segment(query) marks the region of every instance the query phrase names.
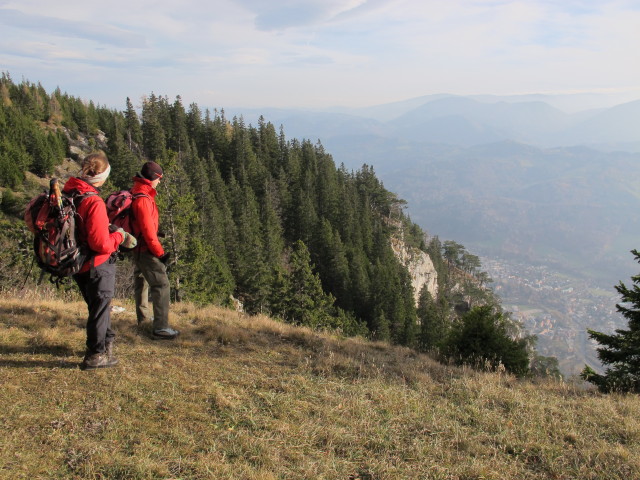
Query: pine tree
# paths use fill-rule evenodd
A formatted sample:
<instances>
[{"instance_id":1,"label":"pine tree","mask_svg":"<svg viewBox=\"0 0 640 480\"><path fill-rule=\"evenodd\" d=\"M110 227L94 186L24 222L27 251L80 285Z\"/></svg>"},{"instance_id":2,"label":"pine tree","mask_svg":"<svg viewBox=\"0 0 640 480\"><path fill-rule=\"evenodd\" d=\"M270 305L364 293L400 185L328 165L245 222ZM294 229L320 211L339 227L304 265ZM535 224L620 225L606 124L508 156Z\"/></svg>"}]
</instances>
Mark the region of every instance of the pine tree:
<instances>
[{"instance_id":1,"label":"pine tree","mask_svg":"<svg viewBox=\"0 0 640 480\"><path fill-rule=\"evenodd\" d=\"M464 246L454 241L445 241L443 245L443 255L450 269L453 267L460 267L462 262L461 257L465 251Z\"/></svg>"},{"instance_id":2,"label":"pine tree","mask_svg":"<svg viewBox=\"0 0 640 480\"><path fill-rule=\"evenodd\" d=\"M126 144L130 151L138 155L142 154L142 147L143 143L142 134L142 130L138 116L133 106L129 97L126 98L125 125L125 132L124 132Z\"/></svg>"},{"instance_id":3,"label":"pine tree","mask_svg":"<svg viewBox=\"0 0 640 480\"><path fill-rule=\"evenodd\" d=\"M197 216L194 197L190 189L188 178L182 167L177 160L177 154L160 161L164 171L163 181L159 185L159 194L156 198L161 218L161 228L165 235L166 251L171 253L172 257L171 262L175 265L171 270L170 275L173 291L173 297L180 302L183 298L182 285L186 278L190 276L192 265L183 258L186 253L190 248L190 242L194 241L192 235L197 225ZM197 258L191 260L197 263Z\"/></svg>"},{"instance_id":4,"label":"pine tree","mask_svg":"<svg viewBox=\"0 0 640 480\"><path fill-rule=\"evenodd\" d=\"M408 270L396 260L396 268L398 272L398 277L400 284L400 289L401 293L400 298L402 317L401 331L397 338L398 343L406 346L413 347L415 346L418 333L416 307L413 288L410 275Z\"/></svg>"},{"instance_id":5,"label":"pine tree","mask_svg":"<svg viewBox=\"0 0 640 480\"><path fill-rule=\"evenodd\" d=\"M326 218L321 221L321 226L317 227L316 250L317 256L316 264L323 282L324 290L334 295L338 299L342 299L336 303L343 308L349 309L353 308L349 293L350 287L350 277L349 264L343 242L342 242L338 231L334 229Z\"/></svg>"},{"instance_id":6,"label":"pine tree","mask_svg":"<svg viewBox=\"0 0 640 480\"><path fill-rule=\"evenodd\" d=\"M532 360L531 365L531 374L537 377L548 377L561 380L563 377L559 367L559 362L557 358L552 356L544 356L536 354Z\"/></svg>"},{"instance_id":7,"label":"pine tree","mask_svg":"<svg viewBox=\"0 0 640 480\"><path fill-rule=\"evenodd\" d=\"M200 304L214 303L224 305L229 305L231 296L234 292L235 282L226 261L220 257L217 251L203 237L195 235L188 238L186 249L181 259L183 269L188 274L182 275L182 297Z\"/></svg>"},{"instance_id":8,"label":"pine tree","mask_svg":"<svg viewBox=\"0 0 640 480\"><path fill-rule=\"evenodd\" d=\"M110 176L110 180L117 188L122 189L129 188L132 178L138 171L142 162L127 145L128 135L126 125L126 119L120 114L113 114L108 125L102 127L107 135L108 141L108 148L107 153L112 169Z\"/></svg>"},{"instance_id":9,"label":"pine tree","mask_svg":"<svg viewBox=\"0 0 640 480\"><path fill-rule=\"evenodd\" d=\"M144 152L149 159L155 161L161 158L165 155L166 147L166 140L167 136L161 120L162 115L161 108L161 104L158 98L153 94L143 102L142 116L143 122L142 127Z\"/></svg>"},{"instance_id":10,"label":"pine tree","mask_svg":"<svg viewBox=\"0 0 640 480\"><path fill-rule=\"evenodd\" d=\"M194 103L190 104L188 112L186 114L186 120L187 134L191 141L195 142L197 154L202 158L206 158L210 152L207 146L205 134L205 130L201 112L197 104Z\"/></svg>"},{"instance_id":11,"label":"pine tree","mask_svg":"<svg viewBox=\"0 0 640 480\"><path fill-rule=\"evenodd\" d=\"M333 306L334 298L324 293L319 276L313 272L308 249L302 241L297 241L293 246L290 257L290 278L285 284L288 288L283 292L284 300L281 314L288 322L313 328L335 327L336 321L333 317L334 311Z\"/></svg>"},{"instance_id":12,"label":"pine tree","mask_svg":"<svg viewBox=\"0 0 640 480\"><path fill-rule=\"evenodd\" d=\"M57 98L55 95L51 95L49 102L49 109L48 107L49 112L48 123L55 125L62 125L63 116L61 107Z\"/></svg>"},{"instance_id":13,"label":"pine tree","mask_svg":"<svg viewBox=\"0 0 640 480\"><path fill-rule=\"evenodd\" d=\"M439 304L435 301L425 285L420 292L417 310L417 315L420 322L420 333L418 343L418 347L423 351L428 351L439 350L447 332L446 325L446 313L439 308Z\"/></svg>"},{"instance_id":14,"label":"pine tree","mask_svg":"<svg viewBox=\"0 0 640 480\"><path fill-rule=\"evenodd\" d=\"M0 186L17 187L24 179L25 171L30 168L33 162L33 158L27 150L26 141L30 121L13 108L10 100L4 101L0 105Z\"/></svg>"},{"instance_id":15,"label":"pine tree","mask_svg":"<svg viewBox=\"0 0 640 480\"><path fill-rule=\"evenodd\" d=\"M4 71L0 77L0 106L9 107L13 105L13 100L12 102L9 86L12 85L10 78Z\"/></svg>"},{"instance_id":16,"label":"pine tree","mask_svg":"<svg viewBox=\"0 0 640 480\"><path fill-rule=\"evenodd\" d=\"M237 294L242 300L246 310L251 313L257 313L268 309L268 299L270 292L270 270L264 259L263 233L261 227L259 207L254 194L249 185L233 181L231 187L232 203L237 235L237 243L234 248L228 250L231 259L232 268L237 284Z\"/></svg>"},{"instance_id":17,"label":"pine tree","mask_svg":"<svg viewBox=\"0 0 640 480\"><path fill-rule=\"evenodd\" d=\"M588 330L589 336L601 345L597 350L598 359L607 367L603 374L598 374L590 367L586 365L581 374L582 378L594 384L603 392L610 392L615 391L640 393L640 275L631 276L634 285L629 288L622 281L615 287L622 300L615 308L628 320L628 329L615 329L615 334L607 334L593 330ZM631 251L636 261L640 262L640 252L635 249Z\"/></svg>"},{"instance_id":18,"label":"pine tree","mask_svg":"<svg viewBox=\"0 0 640 480\"><path fill-rule=\"evenodd\" d=\"M27 150L33 159L31 169L36 175L45 176L53 172L53 167L61 162L63 157L60 154L60 150L57 146L57 141L50 141L50 137L56 138L35 126L30 129L28 137Z\"/></svg>"},{"instance_id":19,"label":"pine tree","mask_svg":"<svg viewBox=\"0 0 640 480\"><path fill-rule=\"evenodd\" d=\"M233 218L233 214L230 205L230 197L229 190L223 180L216 164L210 156L204 164L207 178L211 195L211 199L209 205L198 202L202 209L201 216L201 220L203 227L203 235L215 249L220 258L225 258L228 264L229 254L237 249L238 244L236 227Z\"/></svg>"},{"instance_id":20,"label":"pine tree","mask_svg":"<svg viewBox=\"0 0 640 480\"><path fill-rule=\"evenodd\" d=\"M390 282L390 272L387 265L383 263L379 258L372 267L371 279L371 314L367 316L368 324L373 336L376 340L387 341L392 340L392 336L393 320L392 315L394 302L389 302L399 293Z\"/></svg>"},{"instance_id":21,"label":"pine tree","mask_svg":"<svg viewBox=\"0 0 640 480\"><path fill-rule=\"evenodd\" d=\"M24 178L24 172L28 164L31 160L30 156L21 145L17 145L5 137L0 137L0 186L4 186L14 188L21 184Z\"/></svg>"},{"instance_id":22,"label":"pine tree","mask_svg":"<svg viewBox=\"0 0 640 480\"><path fill-rule=\"evenodd\" d=\"M264 190L265 194L260 210L260 217L262 229L262 236L264 248L264 252L263 257L268 265L272 268L280 266L282 254L284 250L284 245L283 230L279 213L280 209L280 201L277 188L277 184L271 179L266 179Z\"/></svg>"},{"instance_id":23,"label":"pine tree","mask_svg":"<svg viewBox=\"0 0 640 480\"><path fill-rule=\"evenodd\" d=\"M529 338L513 339L509 334L508 319L498 310L491 306L486 305L471 309L452 327L443 349L446 356L458 364L468 364L475 367L483 368L487 367L495 369L501 364L509 372L519 375L525 375L529 370Z\"/></svg>"},{"instance_id":24,"label":"pine tree","mask_svg":"<svg viewBox=\"0 0 640 480\"><path fill-rule=\"evenodd\" d=\"M279 171L280 165L280 161L282 157L279 140L274 127L270 122L266 122L263 116L260 116L258 122L258 131L259 135L257 139L258 143L256 146L258 157L262 163L270 171L272 175L276 175Z\"/></svg>"}]
</instances>

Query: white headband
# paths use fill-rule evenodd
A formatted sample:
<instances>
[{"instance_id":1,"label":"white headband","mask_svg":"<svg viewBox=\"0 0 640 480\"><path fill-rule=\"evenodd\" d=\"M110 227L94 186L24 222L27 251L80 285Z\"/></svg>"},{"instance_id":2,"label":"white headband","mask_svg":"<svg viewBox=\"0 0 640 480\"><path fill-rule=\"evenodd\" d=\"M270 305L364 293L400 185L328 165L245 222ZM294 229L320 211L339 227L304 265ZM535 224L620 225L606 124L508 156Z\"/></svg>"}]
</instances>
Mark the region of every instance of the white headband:
<instances>
[{"instance_id":1,"label":"white headband","mask_svg":"<svg viewBox=\"0 0 640 480\"><path fill-rule=\"evenodd\" d=\"M111 170L111 166L109 164L107 168L107 169L101 173L94 176L85 176L79 177L88 183L92 185L96 184L102 181L106 181L109 175Z\"/></svg>"}]
</instances>

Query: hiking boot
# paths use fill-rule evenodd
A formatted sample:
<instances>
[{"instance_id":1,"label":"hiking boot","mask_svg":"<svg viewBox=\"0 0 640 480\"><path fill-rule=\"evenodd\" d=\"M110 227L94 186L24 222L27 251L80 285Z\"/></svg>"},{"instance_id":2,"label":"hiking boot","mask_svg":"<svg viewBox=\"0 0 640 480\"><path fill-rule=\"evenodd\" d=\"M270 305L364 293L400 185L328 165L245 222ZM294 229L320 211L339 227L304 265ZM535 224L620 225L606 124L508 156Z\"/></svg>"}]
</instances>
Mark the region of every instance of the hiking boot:
<instances>
[{"instance_id":1,"label":"hiking boot","mask_svg":"<svg viewBox=\"0 0 640 480\"><path fill-rule=\"evenodd\" d=\"M106 342L105 345L105 352L104 352L108 359L110 359L114 358L113 353L113 346L114 342L112 341L110 342Z\"/></svg>"},{"instance_id":2,"label":"hiking boot","mask_svg":"<svg viewBox=\"0 0 640 480\"><path fill-rule=\"evenodd\" d=\"M145 319L143 318L138 318L137 320L137 324L140 328L145 321ZM153 315L150 319L150 322L153 323L154 319Z\"/></svg>"},{"instance_id":3,"label":"hiking boot","mask_svg":"<svg viewBox=\"0 0 640 480\"><path fill-rule=\"evenodd\" d=\"M157 329L153 331L153 337L157 339L169 340L173 340L181 333L177 330L168 327L161 329Z\"/></svg>"},{"instance_id":4,"label":"hiking boot","mask_svg":"<svg viewBox=\"0 0 640 480\"><path fill-rule=\"evenodd\" d=\"M112 367L118 364L118 359L113 356L108 356L107 352L104 353L86 354L80 367L83 370L88 370L102 368L107 368Z\"/></svg>"}]
</instances>

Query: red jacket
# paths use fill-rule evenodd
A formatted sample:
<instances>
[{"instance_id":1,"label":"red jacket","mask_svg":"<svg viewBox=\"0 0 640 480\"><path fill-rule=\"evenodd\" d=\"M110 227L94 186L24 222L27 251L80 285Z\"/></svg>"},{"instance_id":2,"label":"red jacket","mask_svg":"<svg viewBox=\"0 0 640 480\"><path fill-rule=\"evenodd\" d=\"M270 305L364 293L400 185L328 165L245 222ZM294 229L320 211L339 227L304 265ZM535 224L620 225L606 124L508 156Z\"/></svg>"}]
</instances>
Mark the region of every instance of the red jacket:
<instances>
[{"instance_id":1,"label":"red jacket","mask_svg":"<svg viewBox=\"0 0 640 480\"><path fill-rule=\"evenodd\" d=\"M78 217L76 227L78 243L88 246L93 254L83 265L78 273L83 273L91 269L91 259L94 258L93 265L97 266L107 261L112 253L116 251L123 240L123 235L117 232L109 233L109 222L105 204L95 188L86 182L78 178L72 177L65 184L63 192L69 194L76 193L81 194L96 193L84 198L77 206Z\"/></svg>"},{"instance_id":2,"label":"red jacket","mask_svg":"<svg viewBox=\"0 0 640 480\"><path fill-rule=\"evenodd\" d=\"M147 251L157 257L164 255L164 250L158 239L159 219L159 212L155 200L157 192L151 185L152 181L137 176L133 178L134 184L131 190L133 195L141 193L145 195L133 199L132 212L133 213L132 224L133 234L137 238L138 244L135 251Z\"/></svg>"}]
</instances>

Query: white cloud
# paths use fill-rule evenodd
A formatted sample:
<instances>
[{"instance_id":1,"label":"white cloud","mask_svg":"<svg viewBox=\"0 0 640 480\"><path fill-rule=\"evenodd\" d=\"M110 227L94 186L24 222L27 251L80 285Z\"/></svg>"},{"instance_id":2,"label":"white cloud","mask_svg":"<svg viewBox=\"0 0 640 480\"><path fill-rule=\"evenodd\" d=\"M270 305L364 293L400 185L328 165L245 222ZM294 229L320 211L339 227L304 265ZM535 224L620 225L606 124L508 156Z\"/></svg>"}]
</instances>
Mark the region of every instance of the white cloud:
<instances>
[{"instance_id":1,"label":"white cloud","mask_svg":"<svg viewBox=\"0 0 640 480\"><path fill-rule=\"evenodd\" d=\"M640 85L640 63L638 55L640 12L633 1L477 0L274 0L268 3L261 0L111 1L107 4L70 0L62 10L56 3L42 0L11 0L0 3L0 23L5 23L0 41L0 62L16 79L23 75L47 82L80 86L105 98L122 98L150 92L188 96L193 92L222 92L225 99L237 105L266 104L279 105L375 104L433 93L508 93L619 88ZM65 78L64 72L73 72L73 78Z\"/></svg>"},{"instance_id":2,"label":"white cloud","mask_svg":"<svg viewBox=\"0 0 640 480\"><path fill-rule=\"evenodd\" d=\"M144 38L135 32L113 26L107 25L97 28L93 25L79 21L63 19L37 14L26 14L20 11L11 9L2 9L1 22L9 27L26 31L29 36L38 35L48 35L56 37L78 38L121 47L130 47L135 46L144 47Z\"/></svg>"}]
</instances>

